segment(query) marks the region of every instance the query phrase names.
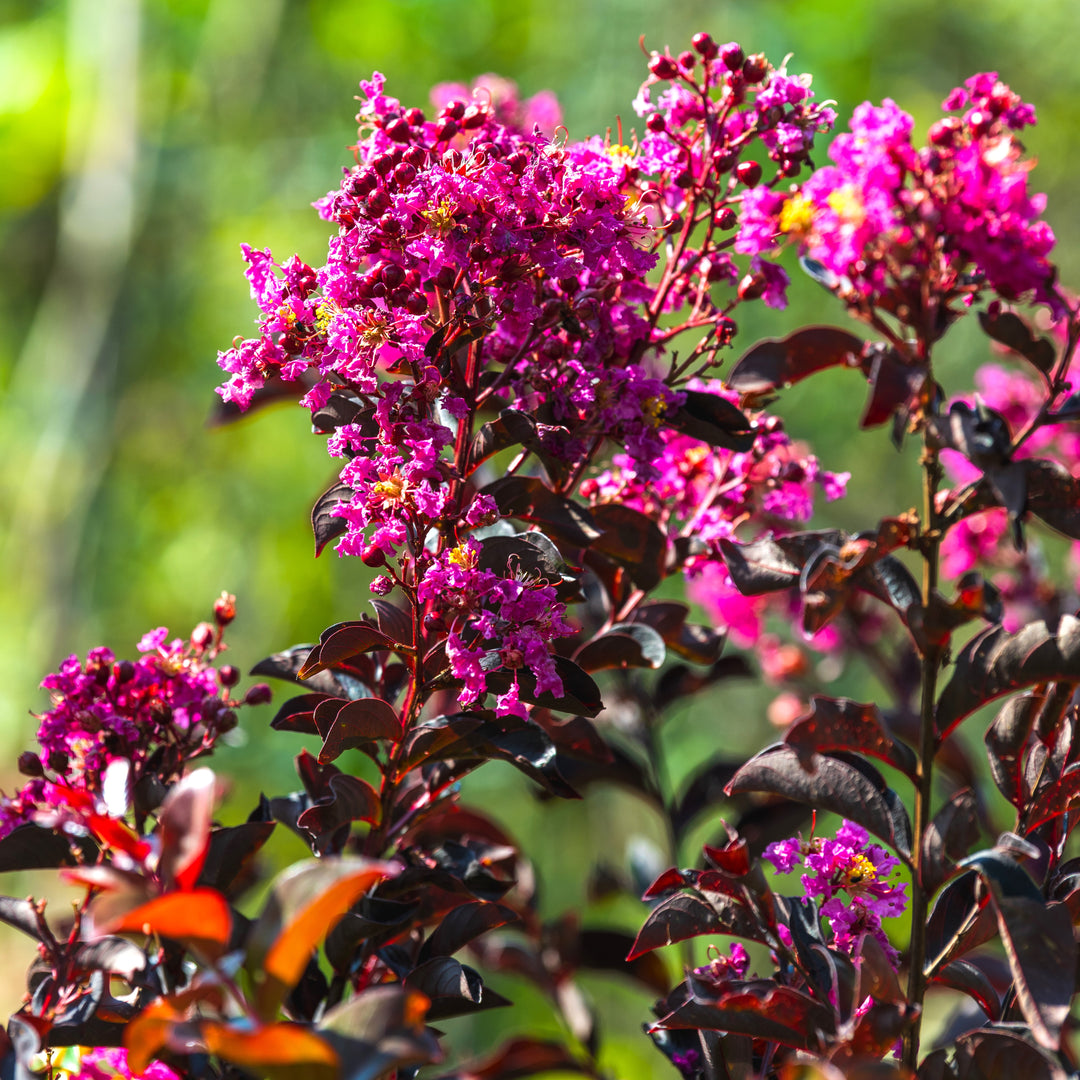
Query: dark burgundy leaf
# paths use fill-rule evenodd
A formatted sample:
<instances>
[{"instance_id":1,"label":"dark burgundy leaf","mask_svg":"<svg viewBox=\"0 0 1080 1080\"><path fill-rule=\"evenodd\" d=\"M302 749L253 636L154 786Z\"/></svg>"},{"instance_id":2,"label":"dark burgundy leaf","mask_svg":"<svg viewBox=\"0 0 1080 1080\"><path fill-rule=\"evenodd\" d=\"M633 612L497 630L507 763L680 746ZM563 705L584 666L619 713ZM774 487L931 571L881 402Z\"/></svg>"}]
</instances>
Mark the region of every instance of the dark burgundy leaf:
<instances>
[{"instance_id":1,"label":"dark burgundy leaf","mask_svg":"<svg viewBox=\"0 0 1080 1080\"><path fill-rule=\"evenodd\" d=\"M376 739L400 740L403 733L402 723L391 705L379 698L364 698L348 703L338 710L325 738L318 762L325 764L333 761L348 749L356 748Z\"/></svg>"},{"instance_id":2,"label":"dark burgundy leaf","mask_svg":"<svg viewBox=\"0 0 1080 1080\"><path fill-rule=\"evenodd\" d=\"M1054 365L1056 351L1052 342L1044 337L1036 337L1031 328L1017 314L1010 312L1000 312L993 314L983 311L978 314L980 326L988 336L1024 357L1045 377L1050 373Z\"/></svg>"},{"instance_id":3,"label":"dark burgundy leaf","mask_svg":"<svg viewBox=\"0 0 1080 1080\"><path fill-rule=\"evenodd\" d=\"M839 814L863 826L890 845L904 860L911 860L911 832L910 823L902 804L876 771L864 763L859 766L835 757L812 754L806 768L793 748L779 744L762 751L740 768L726 788L728 795L762 790Z\"/></svg>"},{"instance_id":4,"label":"dark burgundy leaf","mask_svg":"<svg viewBox=\"0 0 1080 1080\"><path fill-rule=\"evenodd\" d=\"M39 922L33 902L28 899L19 899L0 895L0 921L16 928L39 941L43 940Z\"/></svg>"},{"instance_id":5,"label":"dark burgundy leaf","mask_svg":"<svg viewBox=\"0 0 1080 1080\"><path fill-rule=\"evenodd\" d=\"M1070 913L1066 904L1046 903L1038 888L1017 862L999 851L989 850L963 860L959 865L975 869L988 885L1011 974L1018 1004L1037 1042L1048 1049L1056 1050L1060 1044L1062 1026L1067 1016L1076 981L1076 947Z\"/></svg>"},{"instance_id":6,"label":"dark burgundy leaf","mask_svg":"<svg viewBox=\"0 0 1080 1080\"><path fill-rule=\"evenodd\" d=\"M930 913L927 926L927 958L933 966L938 967L952 957L958 956L997 936L996 920L989 906L980 907L978 876L973 872L966 872L948 883L939 894Z\"/></svg>"},{"instance_id":7,"label":"dark burgundy leaf","mask_svg":"<svg viewBox=\"0 0 1080 1080\"><path fill-rule=\"evenodd\" d=\"M937 702L937 723L942 739L966 717L983 705L1014 690L1045 682L1080 683L1080 619L1065 614L1052 625L1042 621L1029 623L1016 634L1011 634L1001 626L989 627L967 643L956 658L954 673Z\"/></svg>"},{"instance_id":8,"label":"dark burgundy leaf","mask_svg":"<svg viewBox=\"0 0 1080 1080\"><path fill-rule=\"evenodd\" d=\"M906 364L896 350L881 343L872 343L868 348L863 364L870 384L870 391L859 426L865 429L885 423L918 394L927 377L925 370Z\"/></svg>"},{"instance_id":9,"label":"dark burgundy leaf","mask_svg":"<svg viewBox=\"0 0 1080 1080\"><path fill-rule=\"evenodd\" d=\"M340 504L348 503L353 495L352 489L338 481L317 498L311 512L311 521L315 542L315 553L317 558L329 542L344 534L348 529L348 521L334 512Z\"/></svg>"},{"instance_id":10,"label":"dark burgundy leaf","mask_svg":"<svg viewBox=\"0 0 1080 1080\"><path fill-rule=\"evenodd\" d=\"M630 962L651 951L674 943L706 934L718 934L724 931L720 918L713 906L699 895L680 893L663 901L651 911L625 959Z\"/></svg>"},{"instance_id":11,"label":"dark burgundy leaf","mask_svg":"<svg viewBox=\"0 0 1080 1080\"><path fill-rule=\"evenodd\" d=\"M656 1025L665 1028L702 1028L747 1035L755 1039L764 1039L803 1050L818 1050L824 1037L833 1031L835 1022L832 1007L817 1001L800 991L764 980L740 985L710 1002L693 999L672 1000L681 992L678 988L664 1005L670 1009Z\"/></svg>"},{"instance_id":12,"label":"dark burgundy leaf","mask_svg":"<svg viewBox=\"0 0 1080 1080\"><path fill-rule=\"evenodd\" d=\"M328 699L328 695L321 693L311 693L293 697L281 705L270 726L275 730L289 731L301 734L319 734L314 719L314 712L317 706Z\"/></svg>"},{"instance_id":13,"label":"dark burgundy leaf","mask_svg":"<svg viewBox=\"0 0 1080 1080\"><path fill-rule=\"evenodd\" d=\"M814 694L811 698L809 714L798 719L789 729L783 741L796 750L802 760L809 760L814 754L840 750L861 752L879 758L914 780L917 764L916 754L908 745L895 739L887 729L880 712L875 705L863 705L848 699L836 699Z\"/></svg>"},{"instance_id":14,"label":"dark burgundy leaf","mask_svg":"<svg viewBox=\"0 0 1080 1080\"><path fill-rule=\"evenodd\" d=\"M734 584L743 595L753 596L789 588L798 585L803 568L811 557L826 544L836 547L843 543L843 534L834 530L795 534L787 537L768 538L745 544L739 544L726 539L720 541L721 553Z\"/></svg>"},{"instance_id":15,"label":"dark burgundy leaf","mask_svg":"<svg viewBox=\"0 0 1080 1080\"><path fill-rule=\"evenodd\" d=\"M1029 803L1022 810L1022 817L1025 832L1030 832L1042 824L1073 809L1080 796L1080 763L1074 763L1055 781L1040 788Z\"/></svg>"},{"instance_id":16,"label":"dark burgundy leaf","mask_svg":"<svg viewBox=\"0 0 1080 1080\"><path fill-rule=\"evenodd\" d=\"M979 835L977 812L977 802L973 791L968 787L953 793L933 818L924 837L921 870L921 877L924 888L930 896L943 884L954 871L953 863L965 857Z\"/></svg>"},{"instance_id":17,"label":"dark burgundy leaf","mask_svg":"<svg viewBox=\"0 0 1080 1080\"><path fill-rule=\"evenodd\" d=\"M97 847L90 838L69 838L62 834L30 823L18 826L0 840L0 872L52 868L76 865L78 861L72 849L83 850L85 861L93 861L97 853Z\"/></svg>"},{"instance_id":18,"label":"dark burgundy leaf","mask_svg":"<svg viewBox=\"0 0 1080 1080\"><path fill-rule=\"evenodd\" d=\"M633 583L646 592L653 589L664 579L667 554L667 534L652 518L633 508L619 503L604 503L592 508L594 524L602 531L591 547L626 567Z\"/></svg>"},{"instance_id":19,"label":"dark burgundy leaf","mask_svg":"<svg viewBox=\"0 0 1080 1080\"><path fill-rule=\"evenodd\" d=\"M1037 516L1054 530L1072 539L1080 539L1080 484L1061 463L1049 460L1035 459L1017 463L1023 468L1026 481L1026 509Z\"/></svg>"},{"instance_id":20,"label":"dark burgundy leaf","mask_svg":"<svg viewBox=\"0 0 1080 1080\"><path fill-rule=\"evenodd\" d=\"M106 936L79 946L75 958L76 965L83 970L98 970L112 974L131 982L148 967L149 961L145 951L132 942L120 937Z\"/></svg>"},{"instance_id":21,"label":"dark burgundy leaf","mask_svg":"<svg viewBox=\"0 0 1080 1080\"><path fill-rule=\"evenodd\" d=\"M554 543L541 532L533 530L511 536L490 536L484 538L478 560L478 567L505 577L509 573L517 571L540 578L557 586L562 582L566 564Z\"/></svg>"},{"instance_id":22,"label":"dark burgundy leaf","mask_svg":"<svg viewBox=\"0 0 1080 1080\"><path fill-rule=\"evenodd\" d=\"M487 1009L507 1006L512 1003L486 986L477 972L450 957L440 956L421 964L408 975L404 982L405 987L421 992L431 1000L427 1015L428 1020L439 1020Z\"/></svg>"},{"instance_id":23,"label":"dark burgundy leaf","mask_svg":"<svg viewBox=\"0 0 1080 1080\"><path fill-rule=\"evenodd\" d=\"M824 326L803 328L783 339L766 339L753 346L737 363L728 376L727 383L729 388L741 394L763 395L799 381L820 370L836 366L859 366L865 343L862 339L842 329Z\"/></svg>"},{"instance_id":24,"label":"dark burgundy leaf","mask_svg":"<svg viewBox=\"0 0 1080 1080\"><path fill-rule=\"evenodd\" d=\"M297 676L315 645L297 645L262 660L251 669L250 674L286 680L301 686L306 690L348 699L370 696L371 690L357 679L344 672L321 671L301 682Z\"/></svg>"},{"instance_id":25,"label":"dark burgundy leaf","mask_svg":"<svg viewBox=\"0 0 1080 1080\"><path fill-rule=\"evenodd\" d=\"M517 518L537 524L574 548L585 548L599 538L600 532L596 527L588 509L554 492L538 478L513 475L503 477L484 487L480 493L492 496L503 515Z\"/></svg>"},{"instance_id":26,"label":"dark burgundy leaf","mask_svg":"<svg viewBox=\"0 0 1080 1080\"><path fill-rule=\"evenodd\" d=\"M642 623L618 623L602 634L583 645L574 655L574 662L587 672L616 668L638 667L656 669L662 665L666 656L666 649L664 640L657 631Z\"/></svg>"},{"instance_id":27,"label":"dark burgundy leaf","mask_svg":"<svg viewBox=\"0 0 1080 1080\"><path fill-rule=\"evenodd\" d=\"M1000 1019L1000 998L991 981L984 972L969 961L958 959L944 966L934 977L932 981L967 994L978 1003L991 1021Z\"/></svg>"},{"instance_id":28,"label":"dark burgundy leaf","mask_svg":"<svg viewBox=\"0 0 1080 1080\"><path fill-rule=\"evenodd\" d=\"M390 642L411 645L413 641L413 626L411 614L403 610L387 600L378 598L369 600L375 611L379 629Z\"/></svg>"},{"instance_id":29,"label":"dark burgundy leaf","mask_svg":"<svg viewBox=\"0 0 1080 1080\"><path fill-rule=\"evenodd\" d=\"M327 793L300 814L297 820L299 827L309 832L313 838L316 849L321 853L325 851L326 845L337 829L354 821L365 821L377 825L380 812L380 802L377 794L370 784L360 778L339 774L330 777L327 787Z\"/></svg>"},{"instance_id":30,"label":"dark burgundy leaf","mask_svg":"<svg viewBox=\"0 0 1080 1080\"><path fill-rule=\"evenodd\" d=\"M387 648L391 643L387 636L369 622L356 621L336 624L323 632L318 645L314 647L298 674L298 678L305 680L322 670L333 667L373 649Z\"/></svg>"},{"instance_id":31,"label":"dark burgundy leaf","mask_svg":"<svg viewBox=\"0 0 1080 1080\"><path fill-rule=\"evenodd\" d=\"M355 958L356 947L362 942L368 942L374 947L403 934L409 929L408 925L421 911L423 905L420 901L403 902L376 896L363 897L327 934L325 945L326 955L335 971L347 972Z\"/></svg>"},{"instance_id":32,"label":"dark burgundy leaf","mask_svg":"<svg viewBox=\"0 0 1080 1080\"><path fill-rule=\"evenodd\" d=\"M362 400L344 391L334 391L323 406L312 414L312 424L315 430L321 433L330 433L345 425L355 423L359 420L366 420L368 425L376 427L373 431L364 430L365 436L376 436L379 430L374 424L373 409L365 406Z\"/></svg>"},{"instance_id":33,"label":"dark burgundy leaf","mask_svg":"<svg viewBox=\"0 0 1080 1080\"><path fill-rule=\"evenodd\" d=\"M962 1035L958 1038L955 1050L958 1080L1066 1080L1068 1075L1059 1064L1029 1042L1014 1030L994 1029L986 1027Z\"/></svg>"},{"instance_id":34,"label":"dark burgundy leaf","mask_svg":"<svg viewBox=\"0 0 1080 1080\"><path fill-rule=\"evenodd\" d=\"M985 740L991 772L1000 791L1015 806L1019 807L1025 797L1021 782L1024 750L1045 697L1028 693L1013 698L1006 702L987 729Z\"/></svg>"},{"instance_id":35,"label":"dark burgundy leaf","mask_svg":"<svg viewBox=\"0 0 1080 1080\"><path fill-rule=\"evenodd\" d=\"M399 766L403 772L414 768L427 759L439 760L446 756L443 751L487 722L481 717L474 714L462 713L435 717L411 729L404 739Z\"/></svg>"},{"instance_id":36,"label":"dark burgundy leaf","mask_svg":"<svg viewBox=\"0 0 1080 1080\"><path fill-rule=\"evenodd\" d=\"M518 687L518 694L521 701L540 705L550 709L581 714L588 717L594 717L601 711L603 704L599 689L592 677L578 665L565 657L553 656L553 660L556 671L563 684L563 695L557 698L549 692L537 695L535 675L525 667L514 671L503 669L490 672L487 677L487 685L489 692L500 694L507 692L516 680Z\"/></svg>"},{"instance_id":37,"label":"dark burgundy leaf","mask_svg":"<svg viewBox=\"0 0 1080 1080\"><path fill-rule=\"evenodd\" d=\"M1001 414L987 407L980 401L973 407L962 401L957 401L951 405L947 414L933 421L932 433L938 443L961 453L979 469L985 471L1000 467L1008 461L1011 450L1011 434L1006 420Z\"/></svg>"},{"instance_id":38,"label":"dark burgundy leaf","mask_svg":"<svg viewBox=\"0 0 1080 1080\"><path fill-rule=\"evenodd\" d=\"M668 412L664 419L676 431L711 445L742 453L748 451L753 445L756 435L753 424L738 407L717 394L696 390L684 390L685 400L682 405Z\"/></svg>"},{"instance_id":39,"label":"dark burgundy leaf","mask_svg":"<svg viewBox=\"0 0 1080 1080\"><path fill-rule=\"evenodd\" d=\"M451 955L487 931L519 920L518 914L504 905L481 901L476 901L457 906L447 913L437 928L429 935L417 957L421 963L434 957Z\"/></svg>"},{"instance_id":40,"label":"dark burgundy leaf","mask_svg":"<svg viewBox=\"0 0 1080 1080\"><path fill-rule=\"evenodd\" d=\"M255 855L267 841L275 826L275 820L265 821L248 821L235 826L218 828L211 832L208 850L198 882L200 886L212 888L228 895L231 886L240 877Z\"/></svg>"}]
</instances>

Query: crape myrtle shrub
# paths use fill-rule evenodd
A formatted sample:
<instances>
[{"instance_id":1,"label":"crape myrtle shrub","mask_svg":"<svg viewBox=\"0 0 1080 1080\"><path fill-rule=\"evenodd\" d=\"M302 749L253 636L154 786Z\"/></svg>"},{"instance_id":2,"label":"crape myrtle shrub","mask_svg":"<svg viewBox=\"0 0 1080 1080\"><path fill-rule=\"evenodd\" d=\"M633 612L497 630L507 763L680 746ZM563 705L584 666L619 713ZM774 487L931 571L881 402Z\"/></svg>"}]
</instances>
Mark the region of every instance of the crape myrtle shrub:
<instances>
[{"instance_id":1,"label":"crape myrtle shrub","mask_svg":"<svg viewBox=\"0 0 1080 1080\"><path fill-rule=\"evenodd\" d=\"M896 103L860 105L817 169L814 143L837 119L801 76L700 33L683 54L651 53L634 135L572 141L549 94L522 101L506 80L437 88L430 112L388 97L381 75L362 83L356 162L316 209L335 228L323 267L243 248L260 331L222 354L221 420L284 398L305 406L339 473L312 511L315 541L374 568L372 610L259 663L252 674L291 684L271 726L308 735L296 792L264 797L240 826L215 824L215 775L196 761L271 691L221 661L232 596L185 640L152 630L129 661L98 648L47 678L38 749L19 759L27 784L0 805L0 869L54 867L83 893L72 913L6 897L0 916L39 942L24 1004L7 1027L3 1075L192 1077L515 1078L560 1068L598 1076L596 1026L574 976L590 968L637 980L658 999L645 1031L682 1077L1062 1077L1075 1070L1076 923L1080 920L1080 863L1068 845L1080 789L1080 630L1073 592L1051 583L1037 539L1043 526L1080 539L1080 407L1069 382L1080 319L1049 258L1054 243L1019 137L1036 113L993 74L978 74L950 94L921 147ZM459 801L460 778L490 759L511 763L551 797L580 798L598 781L625 784L666 821L674 862L689 828L708 819L716 837L691 868L670 868L648 886L638 935L539 918L531 867L497 820ZM788 385L836 365L864 384L850 421L919 444L924 500L854 532L804 529L816 503L842 497L848 473L827 471L771 411ZM748 760L708 759L675 793L663 767L665 710L753 669L775 686L784 739ZM534 981L565 1021L566 1044L520 1037L452 1067L443 1058L441 1021L510 1003L490 985L503 971ZM775 256L794 247L812 289L825 288L847 306L849 328L815 326L734 351L740 305L783 307L790 281ZM933 349L960 318L978 321L993 355L971 391L938 383ZM815 694L808 650L871 665L884 690L881 705ZM280 828L297 832L313 854L262 886L261 903L235 905L260 880L258 850ZM996 797L980 790L957 726L999 698L984 735ZM946 1049L919 1048L927 988L958 1007ZM682 941L680 982L659 950ZM680 581L710 622L670 598ZM359 777L339 764L349 748L368 758ZM603 887L634 888L616 872Z\"/></svg>"}]
</instances>

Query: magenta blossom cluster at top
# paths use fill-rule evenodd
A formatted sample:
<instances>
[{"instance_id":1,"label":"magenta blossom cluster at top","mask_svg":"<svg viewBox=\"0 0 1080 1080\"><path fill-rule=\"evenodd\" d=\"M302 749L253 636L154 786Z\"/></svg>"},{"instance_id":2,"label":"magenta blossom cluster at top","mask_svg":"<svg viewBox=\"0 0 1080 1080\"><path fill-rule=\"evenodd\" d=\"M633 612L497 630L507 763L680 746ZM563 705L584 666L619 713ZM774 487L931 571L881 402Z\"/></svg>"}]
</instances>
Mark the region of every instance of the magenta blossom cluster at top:
<instances>
[{"instance_id":1,"label":"magenta blossom cluster at top","mask_svg":"<svg viewBox=\"0 0 1080 1080\"><path fill-rule=\"evenodd\" d=\"M745 194L737 251L754 255L771 250L786 236L798 241L802 251L847 285L850 299L878 300L892 289L910 293L912 310L918 305L918 282L933 278L938 297L970 299L985 288L1008 300L1028 298L1061 311L1048 258L1055 236L1041 217L1046 198L1028 193L1027 176L1033 162L1024 159L1015 133L1035 122L1035 112L991 72L973 76L948 96L942 107L951 114L932 125L926 148L912 145L913 118L888 99L879 107L865 102L855 110L848 133L837 136L829 150L835 165L819 169L806 182L790 190L762 185Z\"/></svg>"},{"instance_id":2,"label":"magenta blossom cluster at top","mask_svg":"<svg viewBox=\"0 0 1080 1080\"><path fill-rule=\"evenodd\" d=\"M862 827L845 819L834 839L813 838L808 842L796 837L768 845L763 854L779 873L789 873L802 864L806 870L801 879L805 896L820 900L820 914L829 919L832 931L831 946L852 955L862 933L869 933L877 939L895 965L900 957L882 929L882 918L900 916L907 906L906 884L889 884L887 879L900 862L878 845L869 843L868 832Z\"/></svg>"},{"instance_id":3,"label":"magenta blossom cluster at top","mask_svg":"<svg viewBox=\"0 0 1080 1080\"><path fill-rule=\"evenodd\" d=\"M84 664L74 654L41 683L52 698L52 707L39 717L38 753L28 751L19 758L20 770L30 778L23 788L12 796L0 795L0 836L64 801L63 792L100 798L105 777L115 763L124 763L127 800L142 781L163 790L180 776L187 762L210 752L218 737L237 725L236 706L269 700L269 690L263 683L250 688L243 699L230 699L230 690L240 675L232 666L215 667L213 662L221 646L221 621L216 628L208 623L199 624L188 639L170 639L164 627L148 632L138 644L139 659L117 661L112 651L103 647L91 649ZM118 808L117 816L124 816L127 806ZM232 598L227 598L228 614L230 620Z\"/></svg>"}]
</instances>

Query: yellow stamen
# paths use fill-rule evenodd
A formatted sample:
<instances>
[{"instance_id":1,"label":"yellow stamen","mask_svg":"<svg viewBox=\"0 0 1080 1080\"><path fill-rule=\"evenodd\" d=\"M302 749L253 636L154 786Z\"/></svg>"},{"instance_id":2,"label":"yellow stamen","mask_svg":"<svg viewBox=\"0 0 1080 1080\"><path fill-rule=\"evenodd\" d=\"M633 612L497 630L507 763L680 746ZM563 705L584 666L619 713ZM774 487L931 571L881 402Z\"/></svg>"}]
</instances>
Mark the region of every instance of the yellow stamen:
<instances>
[{"instance_id":1,"label":"yellow stamen","mask_svg":"<svg viewBox=\"0 0 1080 1080\"><path fill-rule=\"evenodd\" d=\"M420 216L430 225L433 232L442 237L447 235L457 224L455 216L456 206L449 198L443 198L434 208L421 212Z\"/></svg>"},{"instance_id":2,"label":"yellow stamen","mask_svg":"<svg viewBox=\"0 0 1080 1080\"><path fill-rule=\"evenodd\" d=\"M843 220L847 223L857 227L864 223L866 216L865 207L860 193L854 185L846 185L831 192L827 199L828 206Z\"/></svg>"},{"instance_id":3,"label":"yellow stamen","mask_svg":"<svg viewBox=\"0 0 1080 1080\"><path fill-rule=\"evenodd\" d=\"M786 200L781 209L779 223L781 232L801 235L809 232L813 224L814 210L812 201L800 193L795 193Z\"/></svg>"}]
</instances>

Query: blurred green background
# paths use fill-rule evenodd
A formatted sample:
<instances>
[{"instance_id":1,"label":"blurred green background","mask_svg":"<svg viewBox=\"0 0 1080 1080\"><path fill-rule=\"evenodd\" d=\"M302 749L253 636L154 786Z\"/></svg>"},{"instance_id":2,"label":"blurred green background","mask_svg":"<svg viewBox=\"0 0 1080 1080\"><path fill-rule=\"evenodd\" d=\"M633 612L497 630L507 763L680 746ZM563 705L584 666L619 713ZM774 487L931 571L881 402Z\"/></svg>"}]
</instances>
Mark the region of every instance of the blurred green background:
<instances>
[{"instance_id":1,"label":"blurred green background","mask_svg":"<svg viewBox=\"0 0 1080 1080\"><path fill-rule=\"evenodd\" d=\"M1027 139L1040 164L1033 187L1047 193L1066 281L1077 276L1080 69L1075 64L1076 9L1071 0L809 0L799 3L614 0L0 0L0 240L4 281L0 301L0 789L18 785L13 762L35 727L29 711L46 705L37 683L65 656L102 642L129 654L143 631L160 623L186 634L223 588L239 596L231 659L243 668L285 645L314 639L329 622L357 616L367 598L365 570L328 553L314 561L307 511L333 470L299 409L272 411L224 430L205 427L219 377L214 354L253 329L254 313L238 254L241 241L321 264L328 232L308 204L334 185L349 157L357 80L378 68L404 103L425 105L430 84L496 71L516 79L524 95L549 87L559 95L572 139L636 120L629 104L645 71L637 39L678 52L701 29L811 72L818 97L837 99L842 122L860 100L890 96L914 113L923 132L947 91L975 70L996 70L1037 107L1041 123ZM496 804L539 864L548 914L584 905L584 867L598 850L615 860L662 839L662 829L610 790L579 804L539 805L520 779L495 765L466 790L473 801ZM914 502L914 460L896 455L883 432L856 432L862 390L842 371L800 386L783 404L791 432L812 442L826 469L853 468L850 497L828 511L831 521L860 526ZM676 780L716 747L752 750L767 740L764 687L745 687L675 717L670 729L671 771ZM260 789L278 793L293 786L292 758L304 740L268 733L269 708L245 715L241 738L217 760L238 788L226 816L244 817ZM619 1075L666 1075L660 1059L637 1032L649 996L591 979L610 1035L604 1061ZM743 316L743 346L810 320L842 320L840 308L806 280L796 282L789 311ZM501 986L533 1003L524 1013L494 1018L475 1031L450 1025L453 1046L483 1050L500 1030L556 1030L544 1005L523 988ZM945 377L958 390L983 346L962 326L944 343ZM3 942L9 957L0 1005L17 1006L26 944ZM585 913L594 922L635 926L642 912L634 905ZM875 692L861 674L848 672L843 688L857 697ZM301 847L283 838L277 860L296 858ZM3 883L3 892L25 893L36 879Z\"/></svg>"}]
</instances>

